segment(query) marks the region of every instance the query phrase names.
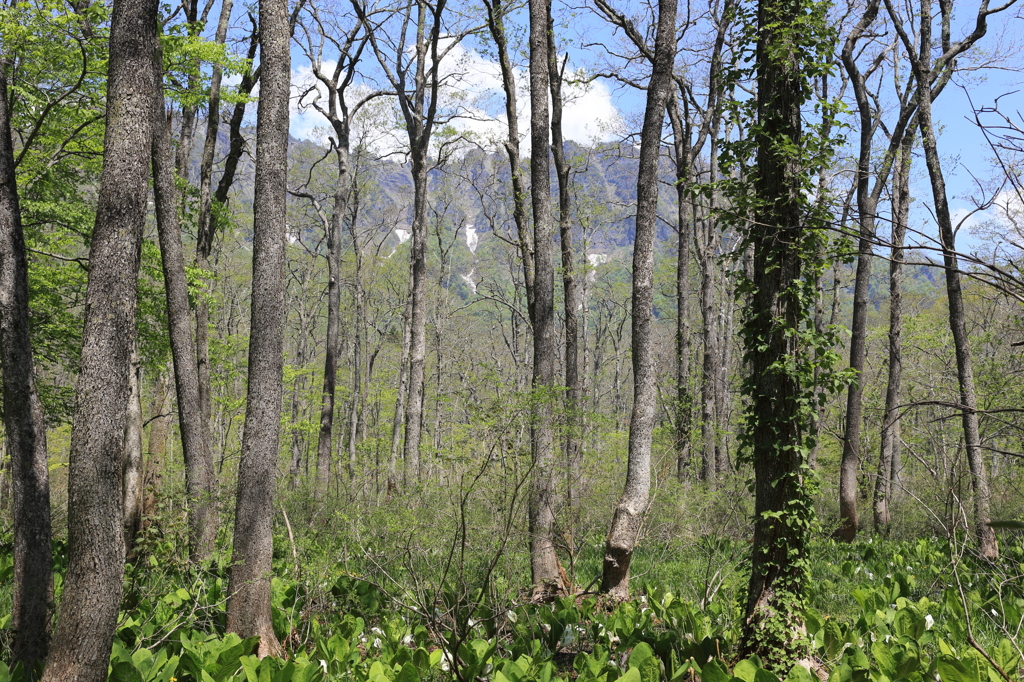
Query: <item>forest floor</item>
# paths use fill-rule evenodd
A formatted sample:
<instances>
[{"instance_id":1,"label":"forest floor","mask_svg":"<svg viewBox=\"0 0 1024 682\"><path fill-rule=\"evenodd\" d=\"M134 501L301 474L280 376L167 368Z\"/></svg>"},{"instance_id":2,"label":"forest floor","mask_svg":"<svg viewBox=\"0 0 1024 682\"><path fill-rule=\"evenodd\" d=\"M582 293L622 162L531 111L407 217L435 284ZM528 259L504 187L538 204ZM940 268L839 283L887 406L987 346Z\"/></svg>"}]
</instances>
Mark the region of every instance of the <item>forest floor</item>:
<instances>
[{"instance_id":1,"label":"forest floor","mask_svg":"<svg viewBox=\"0 0 1024 682\"><path fill-rule=\"evenodd\" d=\"M223 632L228 557L219 554L211 569L198 571L186 564L180 546L155 536L143 540L137 560L127 571L123 607L112 655L110 679L137 682L279 682L301 680L512 682L571 680L578 682L738 682L805 681L815 679L803 668L768 673L756 658L741 661L736 652L741 629L750 544L726 537L704 537L688 544L647 542L637 550L631 602L612 603L583 589L600 568L600 538L582 546L566 568L578 584L576 594L541 603L529 602L525 578L512 585L510 573L525 567L518 548L499 558L469 552L434 553L433 564L422 563L408 550L405 560L383 564L368 545L357 559L339 562L340 548L303 545L301 553L284 534L274 539L273 624L286 652L285 659L256 659L252 642ZM874 538L847 546L819 539L811 546L805 612L808 648L815 672L829 680L983 682L1024 679L1024 536L1004 536L1001 560L993 564L977 563L964 545L939 538L893 541ZM9 614L12 561L9 543L0 552L0 614ZM61 592L65 547L56 545L56 592ZM0 661L0 682L22 677ZM0 628L9 627L10 615L3 615Z\"/></svg>"}]
</instances>

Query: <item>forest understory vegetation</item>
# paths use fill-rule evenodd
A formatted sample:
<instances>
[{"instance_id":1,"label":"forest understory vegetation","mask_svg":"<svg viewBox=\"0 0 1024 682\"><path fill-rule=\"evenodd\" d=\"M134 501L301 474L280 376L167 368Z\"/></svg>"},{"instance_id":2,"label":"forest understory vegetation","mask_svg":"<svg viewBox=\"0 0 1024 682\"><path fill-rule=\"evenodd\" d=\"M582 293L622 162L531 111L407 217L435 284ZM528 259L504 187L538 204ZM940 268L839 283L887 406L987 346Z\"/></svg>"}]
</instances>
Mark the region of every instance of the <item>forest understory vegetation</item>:
<instances>
[{"instance_id":1,"label":"forest understory vegetation","mask_svg":"<svg viewBox=\"0 0 1024 682\"><path fill-rule=\"evenodd\" d=\"M445 485L432 481L402 494L375 493L370 482L317 499L303 487L283 495L275 513L271 621L284 653L261 661L253 653L253 642L225 632L230 517L223 517L216 550L206 566L189 563L187 523L180 504L183 488L167 488L129 560L110 668L110 680L366 680L372 682L430 680L574 680L606 682L627 678L646 681L817 679L796 673L775 676L738 654L750 548L750 510L742 477L730 476L716 492L679 484L670 475L659 487L633 561L633 599L624 602L597 594L607 515L580 514L573 528L560 529L559 551L568 577L568 594L540 601L532 599L522 497L515 497L523 482L495 462L479 479L477 470ZM812 670L829 671L833 680L999 680L994 663L1014 680L1024 669L1019 649L1024 625L1024 543L1020 531L1002 532L1000 560L988 563L974 555L961 507L950 519L911 500L897 505L899 522L888 537L872 536L852 544L837 543L824 525L811 542L806 619ZM615 493L610 471L605 490L599 484L581 500L581 509L609 509ZM10 552L0 557L0 611L10 613ZM67 558L66 540L54 544L55 596L59 600ZM6 661L0 664L0 680L23 679ZM823 518L836 517L837 509L821 509Z\"/></svg>"}]
</instances>

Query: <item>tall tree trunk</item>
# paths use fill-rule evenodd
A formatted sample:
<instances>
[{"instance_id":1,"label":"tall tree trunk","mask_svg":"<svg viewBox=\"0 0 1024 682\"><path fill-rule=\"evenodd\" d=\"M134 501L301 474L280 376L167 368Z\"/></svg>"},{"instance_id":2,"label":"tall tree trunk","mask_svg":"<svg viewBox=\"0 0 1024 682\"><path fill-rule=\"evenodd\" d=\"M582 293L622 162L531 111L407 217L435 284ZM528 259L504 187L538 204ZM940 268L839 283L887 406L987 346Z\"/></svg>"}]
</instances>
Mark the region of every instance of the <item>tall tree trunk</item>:
<instances>
[{"instance_id":1,"label":"tall tree trunk","mask_svg":"<svg viewBox=\"0 0 1024 682\"><path fill-rule=\"evenodd\" d=\"M701 411L702 459L701 479L713 488L716 484L718 471L715 444L717 439L715 402L717 378L717 367L716 362L718 354L715 331L715 320L716 316L714 296L716 267L712 238L716 227L710 216L705 216L705 243L701 259L701 306L703 326L702 334L703 344Z\"/></svg>"},{"instance_id":2,"label":"tall tree trunk","mask_svg":"<svg viewBox=\"0 0 1024 682\"><path fill-rule=\"evenodd\" d=\"M806 453L813 438L814 419L804 407L817 390L808 374L806 355L816 352L801 338L814 312L806 261L817 256L821 230L805 223L803 191L809 170L793 154L803 144L801 109L806 100L802 73L807 47L802 41L815 36L796 29L800 21L824 21L820 16L805 17L807 3L778 0L759 0L755 63L757 83L756 124L752 132L756 155L753 183L752 226L741 226L754 257L742 334L749 371L745 386L749 401L744 437L754 469L755 512L751 570L740 655L758 654L767 667L778 669L802 657L807 647L800 635L803 629L799 603L805 587L808 528L814 513L805 479Z\"/></svg>"},{"instance_id":3,"label":"tall tree trunk","mask_svg":"<svg viewBox=\"0 0 1024 682\"><path fill-rule=\"evenodd\" d=\"M52 544L45 416L35 386L29 319L27 256L17 186L6 77L9 58L0 52L0 364L3 380L3 415L7 449L11 459L11 476L13 505L14 559L12 618L10 625L13 634L12 663L23 663L27 681L36 679L34 667L46 657L48 643L49 604L52 598Z\"/></svg>"},{"instance_id":4,"label":"tall tree trunk","mask_svg":"<svg viewBox=\"0 0 1024 682\"><path fill-rule=\"evenodd\" d=\"M676 475L679 482L685 481L689 474L691 416L693 399L690 389L690 340L689 311L690 293L689 289L690 245L693 221L689 210L691 139L688 110L682 115L679 110L679 99L673 96L668 98L668 113L673 132L673 147L676 175L677 224L676 311L675 347L676 361L676 428L675 439L676 461ZM680 97L685 98L686 92L680 92Z\"/></svg>"},{"instance_id":5,"label":"tall tree trunk","mask_svg":"<svg viewBox=\"0 0 1024 682\"><path fill-rule=\"evenodd\" d=\"M408 393L406 398L404 456L407 475L415 485L420 482L420 449L422 433L426 346L426 295L427 273L426 261L427 229L426 221L427 199L427 186L426 149L422 148L412 154L412 172L414 188L414 212L411 241L410 338L408 383Z\"/></svg>"},{"instance_id":6,"label":"tall tree trunk","mask_svg":"<svg viewBox=\"0 0 1024 682\"><path fill-rule=\"evenodd\" d=\"M889 347L889 361L884 413L881 438L880 460L874 493L874 525L877 532L888 532L890 517L889 507L901 443L899 406L901 393L902 362L902 290L904 251L903 245L908 224L910 199L909 184L914 137L911 133L903 139L895 169L892 213L893 217L889 273L890 304Z\"/></svg>"},{"instance_id":7,"label":"tall tree trunk","mask_svg":"<svg viewBox=\"0 0 1024 682\"><path fill-rule=\"evenodd\" d=\"M722 290L720 334L716 344L719 350L715 400L716 430L717 436L715 444L716 466L719 475L728 475L733 469L729 455L727 434L731 413L729 397L729 371L732 359L732 341L735 337L734 326L735 294L729 287L730 277L722 277Z\"/></svg>"},{"instance_id":8,"label":"tall tree trunk","mask_svg":"<svg viewBox=\"0 0 1024 682\"><path fill-rule=\"evenodd\" d=\"M162 71L158 71L154 84L152 143L152 163L158 235L162 257L164 283L167 298L168 324L174 368L179 420L186 479L186 500L188 516L190 562L198 563L206 562L213 552L218 526L213 489L214 473L208 421L202 417L198 370L191 333L191 312L188 299L188 287L180 231L180 193L176 185L172 158L173 148L169 118L165 114L165 102Z\"/></svg>"},{"instance_id":9,"label":"tall tree trunk","mask_svg":"<svg viewBox=\"0 0 1024 682\"><path fill-rule=\"evenodd\" d=\"M551 149L558 183L559 213L558 221L560 242L564 312L565 355L564 359L565 381L565 431L564 436L566 463L566 506L571 524L575 519L577 502L573 498L573 490L579 475L579 462L583 426L580 408L579 341L579 325L578 316L579 298L575 272L571 212L570 172L571 168L565 157L564 142L562 128L562 71L558 65L558 58L554 42L554 25L548 29L548 56L551 97Z\"/></svg>"},{"instance_id":10,"label":"tall tree trunk","mask_svg":"<svg viewBox=\"0 0 1024 682\"><path fill-rule=\"evenodd\" d=\"M921 11L920 51L916 59L911 59L914 74L918 84L918 123L931 185L935 217L938 225L943 257L949 313L949 322L954 342L965 444L974 487L975 530L980 554L984 559L995 560L999 552L994 530L988 525L989 519L990 492L979 432L977 406L969 339L966 325L958 259L955 249L955 234L947 198L944 176L937 149L937 141L932 119L932 107L929 86L932 72L931 53L931 0L923 0L920 5Z\"/></svg>"},{"instance_id":11,"label":"tall tree trunk","mask_svg":"<svg viewBox=\"0 0 1024 682\"><path fill-rule=\"evenodd\" d=\"M839 481L839 507L840 524L832 537L851 543L858 533L857 491L857 476L861 454L861 432L863 421L864 366L866 355L866 328L877 202L870 189L869 181L872 169L872 139L877 125L865 78L855 63L854 50L857 41L875 19L879 6L879 0L871 0L863 16L846 40L842 54L844 64L851 80L858 107L859 119L859 140L856 191L859 231L858 250L854 289L850 345L850 367L856 376L848 387L845 431Z\"/></svg>"},{"instance_id":12,"label":"tall tree trunk","mask_svg":"<svg viewBox=\"0 0 1024 682\"><path fill-rule=\"evenodd\" d=\"M554 542L554 488L553 473L555 438L552 391L555 379L556 340L554 326L554 295L553 240L554 228L550 192L549 110L548 33L550 10L550 0L530 0L529 58L531 129L531 193L534 227L534 301L530 312L533 331L533 354L531 436L533 475L528 509L531 559L531 578L536 594L563 590Z\"/></svg>"},{"instance_id":13,"label":"tall tree trunk","mask_svg":"<svg viewBox=\"0 0 1024 682\"><path fill-rule=\"evenodd\" d=\"M286 0L260 0L261 96L258 104L253 239L253 267L247 403L236 502L234 545L227 603L227 630L245 637L260 636L259 656L276 655L282 651L271 622L270 588L272 567L272 528L282 405L284 301L285 230L287 189L287 155L289 134L290 34Z\"/></svg>"},{"instance_id":14,"label":"tall tree trunk","mask_svg":"<svg viewBox=\"0 0 1024 682\"><path fill-rule=\"evenodd\" d=\"M403 312L403 335L399 368L399 384L397 390L396 402L392 432L392 439L389 466L388 488L390 492L397 488L398 474L397 476L398 460L401 449L402 442L401 438L405 412L405 403L408 392L408 361L411 342L411 299L409 299Z\"/></svg>"},{"instance_id":15,"label":"tall tree trunk","mask_svg":"<svg viewBox=\"0 0 1024 682\"><path fill-rule=\"evenodd\" d=\"M411 328L409 357L408 392L406 399L404 455L407 474L418 483L420 479L420 453L425 382L424 373L426 350L426 294L427 276L426 249L428 237L427 228L428 158L429 146L436 115L439 77L436 69L427 70L428 61L437 62L442 18L446 1L440 0L435 7L429 7L425 0L417 0L414 85L410 96L403 91L400 95L400 102L407 125L410 147L411 171L414 193L411 252L410 316L409 323ZM428 15L433 18L428 28Z\"/></svg>"},{"instance_id":16,"label":"tall tree trunk","mask_svg":"<svg viewBox=\"0 0 1024 682\"><path fill-rule=\"evenodd\" d=\"M317 454L317 495L325 494L328 485L333 438L337 367L339 348L341 268L341 245L348 187L348 142L346 138L336 149L338 177L334 195L334 204L327 239L328 283L328 320L323 384Z\"/></svg>"},{"instance_id":17,"label":"tall tree trunk","mask_svg":"<svg viewBox=\"0 0 1024 682\"><path fill-rule=\"evenodd\" d=\"M235 104L229 124L229 149L225 159L223 173L218 182L209 214L200 225L199 238L197 242L197 263L201 268L208 269L216 234L212 204L225 207L235 178L238 164L245 150L245 139L241 131L247 104L244 98ZM196 302L195 354L199 380L199 414L210 430L212 422L211 371L209 357L209 303L207 297L201 295ZM248 96L258 82L260 68L243 74L237 91L240 96ZM250 62L255 58L259 42L259 33L254 23L247 55ZM211 96L215 93L211 84ZM208 123L208 136L210 131Z\"/></svg>"},{"instance_id":18,"label":"tall tree trunk","mask_svg":"<svg viewBox=\"0 0 1024 682\"><path fill-rule=\"evenodd\" d=\"M128 373L132 343L135 336L136 287L147 204L153 96L157 3L153 0L115 0L111 20L104 157L96 217L90 249L83 344L69 454L68 529L69 560L53 645L43 677L45 682L101 682L106 680L113 637L121 600L125 553L123 528L122 481L126 411L129 396Z\"/></svg>"},{"instance_id":19,"label":"tall tree trunk","mask_svg":"<svg viewBox=\"0 0 1024 682\"><path fill-rule=\"evenodd\" d=\"M137 344L133 343L129 371L129 396L124 439L125 455L123 479L123 516L125 551L127 557L132 555L136 537L141 526L143 467L143 420L141 398L141 382L142 370L138 353Z\"/></svg>"},{"instance_id":20,"label":"tall tree trunk","mask_svg":"<svg viewBox=\"0 0 1024 682\"><path fill-rule=\"evenodd\" d=\"M509 11L507 6L502 5L502 0L483 0L488 12L488 26L497 50L505 98L506 126L507 135L503 145L509 160L513 208L512 213L519 243L520 256L522 260L528 311L532 311L534 295L534 248L526 216L524 181L519 149L520 140L519 135L517 96L515 77L509 53L504 24L505 13Z\"/></svg>"},{"instance_id":21,"label":"tall tree trunk","mask_svg":"<svg viewBox=\"0 0 1024 682\"><path fill-rule=\"evenodd\" d=\"M356 236L355 225L351 224L350 232L353 242L353 249L356 262L355 266L353 300L355 311L355 332L351 335L353 344L352 375L352 399L349 417L348 448L350 478L354 478L357 464L357 452L359 420L363 403L362 370L364 352L362 330L365 323L365 317L362 286L361 282L362 258L361 250Z\"/></svg>"},{"instance_id":22,"label":"tall tree trunk","mask_svg":"<svg viewBox=\"0 0 1024 682\"><path fill-rule=\"evenodd\" d=\"M221 65L215 62L212 67L207 110L206 132L200 166L198 219L196 253L196 266L205 271L209 269L209 259L213 249L217 226L213 213L212 181L214 158L218 141L220 122L221 89L223 73ZM198 364L199 411L195 418L204 420L209 433L212 411L208 342L209 308L205 296L200 296L196 304L196 317L197 323L195 357ZM222 0L221 9L215 36L215 43L222 46L225 42L228 24L233 6L233 0Z\"/></svg>"},{"instance_id":23,"label":"tall tree trunk","mask_svg":"<svg viewBox=\"0 0 1024 682\"><path fill-rule=\"evenodd\" d=\"M659 6L652 75L648 87L644 122L642 127L637 186L636 233L633 256L632 312L632 358L634 381L634 398L629 431L628 469L624 489L614 514L605 546L601 589L613 597L627 600L629 593L629 571L633 550L649 503L652 437L655 418L657 383L653 341L654 247L658 193L658 162L666 103L672 84L672 74L676 50L675 31L677 0L659 0Z\"/></svg>"}]
</instances>

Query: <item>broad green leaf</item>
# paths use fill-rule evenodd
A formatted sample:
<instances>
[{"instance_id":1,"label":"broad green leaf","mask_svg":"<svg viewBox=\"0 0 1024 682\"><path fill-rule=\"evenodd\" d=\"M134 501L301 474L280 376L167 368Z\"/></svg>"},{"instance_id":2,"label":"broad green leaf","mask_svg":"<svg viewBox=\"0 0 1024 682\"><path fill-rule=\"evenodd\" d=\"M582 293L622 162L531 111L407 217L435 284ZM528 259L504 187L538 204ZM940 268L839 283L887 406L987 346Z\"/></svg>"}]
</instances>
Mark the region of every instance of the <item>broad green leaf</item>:
<instances>
[{"instance_id":1,"label":"broad green leaf","mask_svg":"<svg viewBox=\"0 0 1024 682\"><path fill-rule=\"evenodd\" d=\"M760 666L749 658L736 664L733 671L733 675L744 682L755 682L755 677Z\"/></svg>"},{"instance_id":2,"label":"broad green leaf","mask_svg":"<svg viewBox=\"0 0 1024 682\"><path fill-rule=\"evenodd\" d=\"M623 676L619 678L619 682L642 682L642 679L639 670L635 668L629 668Z\"/></svg>"},{"instance_id":3,"label":"broad green leaf","mask_svg":"<svg viewBox=\"0 0 1024 682\"><path fill-rule=\"evenodd\" d=\"M732 682L732 676L725 672L718 664L717 660L710 660L704 667L700 669L700 678L702 682Z\"/></svg>"},{"instance_id":4,"label":"broad green leaf","mask_svg":"<svg viewBox=\"0 0 1024 682\"><path fill-rule=\"evenodd\" d=\"M985 682L982 677L981 672L973 660L960 660L948 655L941 654L937 660L937 669L941 682Z\"/></svg>"},{"instance_id":5,"label":"broad green leaf","mask_svg":"<svg viewBox=\"0 0 1024 682\"><path fill-rule=\"evenodd\" d=\"M403 665L397 676L395 678L394 682L418 682L420 678L418 670L415 665L410 662ZM495 677L495 682L500 682L496 676L501 674L499 671Z\"/></svg>"},{"instance_id":6,"label":"broad green leaf","mask_svg":"<svg viewBox=\"0 0 1024 682\"><path fill-rule=\"evenodd\" d=\"M785 678L785 682L818 682L817 678L805 667L799 664L795 664Z\"/></svg>"}]
</instances>

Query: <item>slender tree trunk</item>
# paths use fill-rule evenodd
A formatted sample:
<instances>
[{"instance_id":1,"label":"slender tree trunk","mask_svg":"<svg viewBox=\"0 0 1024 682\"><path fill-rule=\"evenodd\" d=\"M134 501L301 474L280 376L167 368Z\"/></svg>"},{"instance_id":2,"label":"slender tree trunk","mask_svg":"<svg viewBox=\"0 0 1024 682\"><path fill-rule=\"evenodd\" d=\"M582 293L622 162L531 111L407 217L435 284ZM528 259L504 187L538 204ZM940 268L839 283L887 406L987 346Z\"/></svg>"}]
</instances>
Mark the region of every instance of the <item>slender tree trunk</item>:
<instances>
[{"instance_id":1,"label":"slender tree trunk","mask_svg":"<svg viewBox=\"0 0 1024 682\"><path fill-rule=\"evenodd\" d=\"M147 203L153 95L157 3L153 0L115 0L111 21L104 158L95 224L90 250L81 368L77 384L69 463L68 538L69 560L53 643L43 681L101 682L106 680L111 649L121 598L125 555L122 496L126 410L129 396L128 371L132 342L135 336L136 288Z\"/></svg>"},{"instance_id":2,"label":"slender tree trunk","mask_svg":"<svg viewBox=\"0 0 1024 682\"><path fill-rule=\"evenodd\" d=\"M949 321L955 347L964 439L974 487L975 528L980 556L993 561L998 557L999 552L994 530L988 525L989 519L990 492L979 432L977 406L969 339L966 326L958 260L955 250L955 234L947 198L944 176L937 149L937 142L933 124L930 92L928 87L931 71L931 0L921 2L921 50L917 59L912 60L918 84L918 122L929 175L943 255L949 313Z\"/></svg>"},{"instance_id":3,"label":"slender tree trunk","mask_svg":"<svg viewBox=\"0 0 1024 682\"><path fill-rule=\"evenodd\" d=\"M225 160L223 173L220 178L207 216L200 215L200 228L197 243L197 265L207 271L216 233L216 228L212 207L214 203L225 208L234 181L238 164L244 152L245 142L241 129L246 109L246 101L242 99L235 104L229 124L229 149ZM209 329L210 321L209 302L206 296L199 296L195 306L196 325L195 336L195 355L198 368L199 390L199 414L209 431L212 420L211 370L209 356ZM254 88L259 78L259 68L255 72L244 73L237 90L240 96L248 96ZM254 25L247 57L251 61L255 58L259 42L257 29ZM211 130L208 122L207 141L204 145L204 159ZM211 81L211 105L214 91ZM210 288L206 286L206 294L210 293ZM203 206L201 193L200 211ZM219 128L219 115L216 122Z\"/></svg>"},{"instance_id":4,"label":"slender tree trunk","mask_svg":"<svg viewBox=\"0 0 1024 682\"><path fill-rule=\"evenodd\" d=\"M732 358L732 341L735 337L734 332L734 314L736 297L728 285L731 278L722 277L722 295L721 332L717 344L719 351L715 404L716 413L716 466L719 475L728 475L733 469L729 455L727 434L730 421L731 409L729 398L729 374Z\"/></svg>"},{"instance_id":5,"label":"slender tree trunk","mask_svg":"<svg viewBox=\"0 0 1024 682\"><path fill-rule=\"evenodd\" d=\"M613 597L627 599L629 595L629 572L632 554L649 502L651 467L651 449L657 392L656 364L653 349L654 246L658 192L658 160L667 99L672 86L672 74L676 50L675 38L677 0L660 0L652 74L648 88L645 115L642 130L637 185L636 234L633 257L632 314L632 357L634 381L634 398L630 424L628 466L625 487L615 511L606 541L601 589Z\"/></svg>"},{"instance_id":6,"label":"slender tree trunk","mask_svg":"<svg viewBox=\"0 0 1024 682\"><path fill-rule=\"evenodd\" d=\"M551 147L558 185L559 209L559 224L564 312L565 354L565 421L566 427L564 436L566 463L566 506L570 520L575 519L574 487L579 477L579 460L581 448L582 421L580 409L579 343L579 324L577 311L579 302L575 270L571 214L570 167L565 157L562 123L562 73L558 65L558 58L554 43L554 28L552 24L548 32L548 56L551 97Z\"/></svg>"},{"instance_id":7,"label":"slender tree trunk","mask_svg":"<svg viewBox=\"0 0 1024 682\"><path fill-rule=\"evenodd\" d=\"M880 459L874 494L874 525L877 532L887 533L891 519L889 506L901 442L899 411L902 371L902 290L904 251L903 246L909 218L909 182L914 138L913 134L907 134L902 142L895 170L892 214L893 216L889 273L890 304L889 347L889 360L885 408L882 429Z\"/></svg>"},{"instance_id":8,"label":"slender tree trunk","mask_svg":"<svg viewBox=\"0 0 1024 682\"><path fill-rule=\"evenodd\" d=\"M532 309L533 351L531 446L533 477L529 502L529 523L532 583L536 595L563 589L554 542L554 488L553 473L555 438L552 391L555 379L556 340L554 326L553 220L550 193L549 109L548 34L550 0L529 0L530 25L529 52L531 131L531 195L533 210L535 254L534 263L534 301Z\"/></svg>"},{"instance_id":9,"label":"slender tree trunk","mask_svg":"<svg viewBox=\"0 0 1024 682\"><path fill-rule=\"evenodd\" d=\"M409 351L411 343L411 299L409 299L403 313L403 336L399 369L399 380L393 424L391 450L389 462L389 470L388 487L389 491L396 489L398 478L397 472L399 455L402 443L402 427L404 423L405 403L408 390L408 367Z\"/></svg>"},{"instance_id":10,"label":"slender tree trunk","mask_svg":"<svg viewBox=\"0 0 1024 682\"><path fill-rule=\"evenodd\" d=\"M186 494L189 530L189 558L194 563L205 563L213 552L218 527L213 490L213 457L210 445L209 422L202 418L198 368L192 343L191 318L184 258L180 234L180 194L175 183L175 175L171 160L173 149L169 118L164 115L165 105L162 72L158 72L154 84L152 143L152 163L157 223L162 259L167 304L169 333L174 367L179 419L186 478Z\"/></svg>"},{"instance_id":11,"label":"slender tree trunk","mask_svg":"<svg viewBox=\"0 0 1024 682\"><path fill-rule=\"evenodd\" d=\"M340 327L341 247L344 219L347 208L349 161L347 125L339 132L340 120L334 124L339 140L336 149L338 176L334 197L334 205L327 237L328 283L328 320L325 361L317 455L317 468L318 474L317 495L326 493L329 480L330 462L332 447Z\"/></svg>"},{"instance_id":12,"label":"slender tree trunk","mask_svg":"<svg viewBox=\"0 0 1024 682\"><path fill-rule=\"evenodd\" d=\"M338 352L339 348L340 278L340 241L342 229L342 217L338 213L338 195L343 191L340 177L335 192L335 205L329 227L327 238L328 284L328 317L324 372L317 451L317 480L316 493L319 497L326 493L329 481L331 455L332 451Z\"/></svg>"},{"instance_id":13,"label":"slender tree trunk","mask_svg":"<svg viewBox=\"0 0 1024 682\"><path fill-rule=\"evenodd\" d=\"M507 126L507 137L503 144L509 161L512 190L513 218L519 242L519 250L523 265L524 283L531 320L534 296L534 247L526 217L525 192L519 149L520 142L518 120L517 94L514 72L509 54L504 25L504 18L508 8L502 4L502 0L484 0L488 13L488 26L497 50L503 85Z\"/></svg>"},{"instance_id":14,"label":"slender tree trunk","mask_svg":"<svg viewBox=\"0 0 1024 682\"><path fill-rule=\"evenodd\" d=\"M352 409L350 413L348 446L350 475L354 476L357 461L357 446L361 437L360 428L365 432L365 421L364 417L369 376L368 362L366 358L367 352L365 296L363 286L363 253L356 228L360 204L360 192L357 182L352 182L351 216L348 224L354 259L353 301L355 310L355 329L352 335L353 347L352 379L353 385Z\"/></svg>"},{"instance_id":15,"label":"slender tree trunk","mask_svg":"<svg viewBox=\"0 0 1024 682\"><path fill-rule=\"evenodd\" d=\"M864 76L856 66L853 54L857 39L873 22L879 6L879 0L871 0L865 13L846 41L843 52L843 61L852 83L858 106L859 120L859 141L856 189L859 231L857 265L855 274L850 346L850 366L856 377L848 387L845 431L839 481L839 507L840 525L832 536L850 543L855 539L859 527L857 507L857 476L861 454L861 430L863 423L864 366L866 355L866 326L877 204L869 184L872 168L872 138L877 127Z\"/></svg>"},{"instance_id":16,"label":"slender tree trunk","mask_svg":"<svg viewBox=\"0 0 1024 682\"><path fill-rule=\"evenodd\" d=\"M196 263L197 267L205 271L210 269L209 259L212 252L217 230L217 224L213 214L212 180L214 160L219 136L222 74L222 67L215 62L212 67L207 110L206 132L200 165ZM204 420L209 433L212 413L211 384L208 331L209 321L209 305L205 296L200 296L196 303L196 336L195 357L198 365L199 411L193 418ZM222 46L225 42L228 24L233 6L233 0L223 0L215 36L215 43Z\"/></svg>"},{"instance_id":17,"label":"slender tree trunk","mask_svg":"<svg viewBox=\"0 0 1024 682\"><path fill-rule=\"evenodd\" d=\"M294 491L301 473L303 455L305 451L305 442L300 425L300 419L305 391L305 374L297 374L292 382L290 426L291 438L291 460L289 465L288 478L289 489ZM309 290L309 269L303 269L298 286L299 293L297 304L297 327L300 331L298 337L294 353L294 366L300 368L305 367L308 353L306 340L307 336L303 331L311 326L302 293Z\"/></svg>"},{"instance_id":18,"label":"slender tree trunk","mask_svg":"<svg viewBox=\"0 0 1024 682\"><path fill-rule=\"evenodd\" d=\"M290 71L290 33L286 0L260 0L261 95L258 103L253 241L253 267L247 403L236 502L234 545L227 604L227 630L245 637L260 636L259 656L276 655L282 651L271 622L270 588L272 564L272 526L282 403L283 339L285 291L284 283Z\"/></svg>"},{"instance_id":19,"label":"slender tree trunk","mask_svg":"<svg viewBox=\"0 0 1024 682\"><path fill-rule=\"evenodd\" d=\"M408 393L406 398L404 455L407 474L417 484L420 480L420 457L425 381L426 334L426 294L427 276L426 249L428 237L427 228L427 195L428 191L427 160L428 150L437 103L437 73L427 74L427 62L431 53L436 57L440 18L445 4L443 0L434 8L428 8L423 0L418 0L417 12L415 84L413 96L403 107L409 129L411 171L414 193L411 245L410 325L411 329L409 358ZM427 13L434 17L429 39L427 35ZM428 89L431 96L427 106Z\"/></svg>"},{"instance_id":20,"label":"slender tree trunk","mask_svg":"<svg viewBox=\"0 0 1024 682\"><path fill-rule=\"evenodd\" d=\"M141 382L142 370L137 348L137 344L133 344L129 369L129 397L124 439L125 457L123 479L123 509L124 539L126 556L132 555L136 537L141 527L143 469L143 420L141 398Z\"/></svg>"},{"instance_id":21,"label":"slender tree trunk","mask_svg":"<svg viewBox=\"0 0 1024 682\"><path fill-rule=\"evenodd\" d=\"M27 258L16 179L15 157L12 143L6 74L9 60L6 54L0 54L0 365L2 369L3 409L6 449L10 456L13 506L14 562L12 616L10 627L14 634L11 662L23 664L27 681L36 679L34 666L45 659L49 638L48 627L53 586L50 505L45 418L35 385L29 322Z\"/></svg>"},{"instance_id":22,"label":"slender tree trunk","mask_svg":"<svg viewBox=\"0 0 1024 682\"><path fill-rule=\"evenodd\" d=\"M690 338L689 315L690 292L689 288L690 246L693 222L689 210L691 139L688 111L681 116L677 97L669 97L667 109L673 132L673 148L676 173L677 224L676 311L675 347L676 359L676 475L679 482L685 481L689 475L691 415L693 398L690 389Z\"/></svg>"},{"instance_id":23,"label":"slender tree trunk","mask_svg":"<svg viewBox=\"0 0 1024 682\"><path fill-rule=\"evenodd\" d=\"M713 488L717 482L717 461L715 448L716 438L715 400L717 377L716 361L718 354L715 331L715 305L714 297L716 266L712 238L714 228L710 217L705 216L705 243L701 261L702 276L701 281L701 305L703 325L702 335L703 343L701 417L702 453L702 464L701 479Z\"/></svg>"},{"instance_id":24,"label":"slender tree trunk","mask_svg":"<svg viewBox=\"0 0 1024 682\"><path fill-rule=\"evenodd\" d=\"M417 484L420 480L420 451L422 428L426 346L426 248L428 235L426 231L427 187L426 148L413 154L412 169L414 188L414 216L412 228L411 262L410 319L409 388L406 402L404 456L408 476Z\"/></svg>"}]
</instances>

